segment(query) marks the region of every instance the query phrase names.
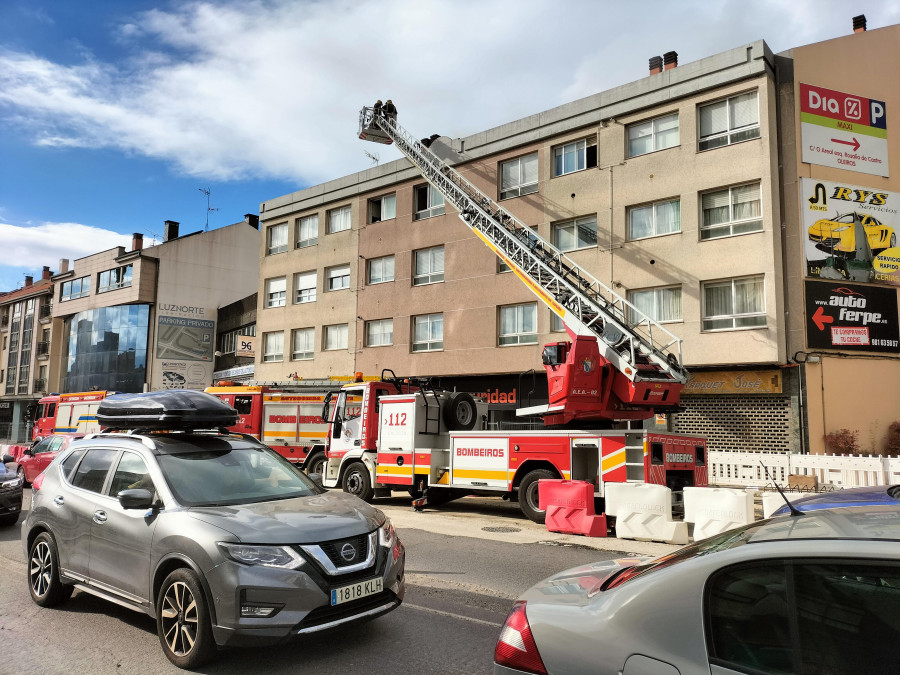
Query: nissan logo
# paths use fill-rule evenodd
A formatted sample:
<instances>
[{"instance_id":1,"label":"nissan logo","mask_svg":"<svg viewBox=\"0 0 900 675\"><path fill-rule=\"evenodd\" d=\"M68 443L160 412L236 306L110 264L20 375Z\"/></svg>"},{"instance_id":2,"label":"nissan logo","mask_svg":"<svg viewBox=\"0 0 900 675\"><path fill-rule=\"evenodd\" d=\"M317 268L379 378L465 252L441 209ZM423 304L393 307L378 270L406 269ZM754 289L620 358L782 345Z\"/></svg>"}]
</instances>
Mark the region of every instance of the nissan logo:
<instances>
[{"instance_id":1,"label":"nissan logo","mask_svg":"<svg viewBox=\"0 0 900 675\"><path fill-rule=\"evenodd\" d=\"M349 543L345 543L342 547L340 551L341 556L345 561L349 562L355 559L356 555L356 550L354 546Z\"/></svg>"}]
</instances>

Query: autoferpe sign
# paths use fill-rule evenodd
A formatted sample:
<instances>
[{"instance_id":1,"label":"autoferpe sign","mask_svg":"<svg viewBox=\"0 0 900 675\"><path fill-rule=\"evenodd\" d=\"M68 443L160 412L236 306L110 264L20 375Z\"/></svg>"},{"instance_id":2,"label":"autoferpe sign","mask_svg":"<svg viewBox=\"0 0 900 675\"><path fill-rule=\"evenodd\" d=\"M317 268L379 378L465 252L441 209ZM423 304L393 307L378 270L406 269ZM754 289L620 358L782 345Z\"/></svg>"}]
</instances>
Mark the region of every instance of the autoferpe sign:
<instances>
[{"instance_id":1,"label":"autoferpe sign","mask_svg":"<svg viewBox=\"0 0 900 675\"><path fill-rule=\"evenodd\" d=\"M888 164L887 119L886 105L884 101L836 91L822 87L800 83L800 109L802 156L803 162L827 166L881 176L889 176Z\"/></svg>"},{"instance_id":2,"label":"autoferpe sign","mask_svg":"<svg viewBox=\"0 0 900 675\"><path fill-rule=\"evenodd\" d=\"M900 327L898 323L897 293L894 289L843 283L844 282L827 283L806 281L806 322L808 347L812 349L834 349L844 351L856 351L900 353Z\"/></svg>"}]
</instances>

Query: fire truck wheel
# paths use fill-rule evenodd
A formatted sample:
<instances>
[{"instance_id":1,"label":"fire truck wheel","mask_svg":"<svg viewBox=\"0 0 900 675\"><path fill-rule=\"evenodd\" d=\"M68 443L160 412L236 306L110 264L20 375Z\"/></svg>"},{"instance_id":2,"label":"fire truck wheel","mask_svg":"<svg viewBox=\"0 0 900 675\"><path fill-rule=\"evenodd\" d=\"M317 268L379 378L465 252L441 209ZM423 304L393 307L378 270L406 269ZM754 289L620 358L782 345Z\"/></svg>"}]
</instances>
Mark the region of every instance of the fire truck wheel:
<instances>
[{"instance_id":1,"label":"fire truck wheel","mask_svg":"<svg viewBox=\"0 0 900 675\"><path fill-rule=\"evenodd\" d=\"M371 486L371 482L368 469L362 462L355 462L347 468L343 478L342 487L344 491L368 502L372 497L374 492Z\"/></svg>"},{"instance_id":2,"label":"fire truck wheel","mask_svg":"<svg viewBox=\"0 0 900 675\"><path fill-rule=\"evenodd\" d=\"M306 468L307 475L316 473L324 476L327 462L327 459L324 453L320 452L315 454L307 461Z\"/></svg>"},{"instance_id":3,"label":"fire truck wheel","mask_svg":"<svg viewBox=\"0 0 900 675\"><path fill-rule=\"evenodd\" d=\"M538 481L542 479L553 479L558 478L552 471L542 469L532 471L525 475L519 486L518 495L520 507L524 514L531 520L540 524L544 524L546 515L545 511L539 508L539 496L538 489L539 485Z\"/></svg>"},{"instance_id":4,"label":"fire truck wheel","mask_svg":"<svg viewBox=\"0 0 900 675\"><path fill-rule=\"evenodd\" d=\"M465 392L456 392L450 396L450 398L444 409L444 420L447 426L451 430L463 430L467 431L473 429L477 421L477 411L473 397L469 394Z\"/></svg>"}]
</instances>

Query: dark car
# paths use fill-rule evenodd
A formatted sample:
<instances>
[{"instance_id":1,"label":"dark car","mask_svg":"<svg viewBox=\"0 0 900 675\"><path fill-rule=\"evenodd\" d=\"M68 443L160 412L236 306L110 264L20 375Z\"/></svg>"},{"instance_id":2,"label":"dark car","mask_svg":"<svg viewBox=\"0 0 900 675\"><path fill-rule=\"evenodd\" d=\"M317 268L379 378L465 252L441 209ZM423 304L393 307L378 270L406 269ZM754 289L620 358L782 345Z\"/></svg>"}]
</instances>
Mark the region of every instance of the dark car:
<instances>
[{"instance_id":1,"label":"dark car","mask_svg":"<svg viewBox=\"0 0 900 675\"><path fill-rule=\"evenodd\" d=\"M900 505L900 484L891 486L870 486L818 493L804 496L790 503L799 511L809 511L828 508L871 505L873 504ZM772 513L773 516L790 513L790 508L787 504Z\"/></svg>"},{"instance_id":2,"label":"dark car","mask_svg":"<svg viewBox=\"0 0 900 675\"><path fill-rule=\"evenodd\" d=\"M495 675L526 673L577 675L672 675L692 673L791 673L815 675L862 673L869 675L896 673L900 624L900 505L875 505L813 511L794 516L781 516L744 526L693 544L661 558L648 561L622 560L588 565L557 574L529 589L515 604L503 628L495 650Z\"/></svg>"},{"instance_id":3,"label":"dark car","mask_svg":"<svg viewBox=\"0 0 900 675\"><path fill-rule=\"evenodd\" d=\"M26 449L18 461L19 466L18 472L23 478L26 485L33 483L37 476L45 470L61 451L67 448L72 441L84 437L84 434L71 434L67 435L52 435L34 442L30 448Z\"/></svg>"},{"instance_id":4,"label":"dark car","mask_svg":"<svg viewBox=\"0 0 900 675\"><path fill-rule=\"evenodd\" d=\"M23 480L9 465L13 465L14 459L11 455L5 454L0 463L0 526L7 526L14 525L18 520L22 508L23 498Z\"/></svg>"},{"instance_id":5,"label":"dark car","mask_svg":"<svg viewBox=\"0 0 900 675\"><path fill-rule=\"evenodd\" d=\"M347 493L328 491L268 447L251 437L217 431L149 432L145 429L174 425L166 410L155 424L143 403L160 399L150 394L126 397L122 408L131 412L144 431L94 434L72 443L34 483L33 505L21 531L29 562L28 589L36 604L50 607L68 599L76 588L153 616L164 653L177 667L194 668L211 658L218 647L278 643L294 637L381 615L398 607L405 593L405 550L384 513ZM192 415L190 408L208 404L207 398L237 414L221 400L201 392L163 391L161 400L176 407L171 416ZM202 411L189 426L213 418ZM115 395L104 400L118 406Z\"/></svg>"}]
</instances>

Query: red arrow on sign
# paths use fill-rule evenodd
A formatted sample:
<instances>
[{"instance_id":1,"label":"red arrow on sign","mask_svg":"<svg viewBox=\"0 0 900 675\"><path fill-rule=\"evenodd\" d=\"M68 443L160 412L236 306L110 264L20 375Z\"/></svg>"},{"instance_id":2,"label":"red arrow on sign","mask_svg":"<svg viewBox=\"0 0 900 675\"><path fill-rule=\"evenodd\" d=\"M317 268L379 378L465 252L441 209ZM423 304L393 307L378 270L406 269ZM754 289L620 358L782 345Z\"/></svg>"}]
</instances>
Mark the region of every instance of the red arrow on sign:
<instances>
[{"instance_id":1,"label":"red arrow on sign","mask_svg":"<svg viewBox=\"0 0 900 675\"><path fill-rule=\"evenodd\" d=\"M818 307L812 318L813 321L819 329L820 331L824 331L826 325L824 324L833 323L834 318L828 315L825 315L823 307Z\"/></svg>"},{"instance_id":2,"label":"red arrow on sign","mask_svg":"<svg viewBox=\"0 0 900 675\"><path fill-rule=\"evenodd\" d=\"M854 153L859 149L860 145L859 141L854 137L852 142L832 138L831 141L837 143L849 145L853 146Z\"/></svg>"}]
</instances>

